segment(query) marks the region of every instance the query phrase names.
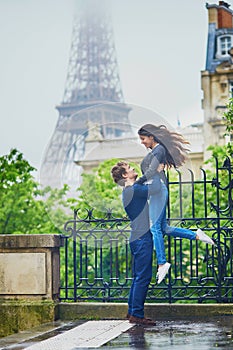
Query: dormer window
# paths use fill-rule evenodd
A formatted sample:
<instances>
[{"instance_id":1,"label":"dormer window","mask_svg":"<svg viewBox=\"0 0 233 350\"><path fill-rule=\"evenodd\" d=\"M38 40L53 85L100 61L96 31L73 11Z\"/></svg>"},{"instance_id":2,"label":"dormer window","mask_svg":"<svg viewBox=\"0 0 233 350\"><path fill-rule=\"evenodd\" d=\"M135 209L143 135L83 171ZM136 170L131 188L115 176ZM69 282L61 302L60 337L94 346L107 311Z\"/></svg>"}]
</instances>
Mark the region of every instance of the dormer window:
<instances>
[{"instance_id":1,"label":"dormer window","mask_svg":"<svg viewBox=\"0 0 233 350\"><path fill-rule=\"evenodd\" d=\"M221 58L228 57L229 55L228 51L233 45L233 36L231 35L222 35L217 38L217 49L216 58Z\"/></svg>"}]
</instances>

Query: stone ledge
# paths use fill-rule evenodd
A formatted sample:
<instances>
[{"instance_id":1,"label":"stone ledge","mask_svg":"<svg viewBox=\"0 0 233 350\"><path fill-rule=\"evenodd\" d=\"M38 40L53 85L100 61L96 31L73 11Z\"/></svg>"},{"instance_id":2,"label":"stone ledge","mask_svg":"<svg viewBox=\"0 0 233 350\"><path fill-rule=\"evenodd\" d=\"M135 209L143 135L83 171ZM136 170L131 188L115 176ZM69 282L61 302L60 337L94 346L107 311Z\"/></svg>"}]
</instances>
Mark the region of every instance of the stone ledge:
<instances>
[{"instance_id":1,"label":"stone ledge","mask_svg":"<svg viewBox=\"0 0 233 350\"><path fill-rule=\"evenodd\" d=\"M51 248L60 247L63 245L63 241L64 241L61 235L57 234L25 234L23 235L4 234L0 235L0 250L12 249L33 248Z\"/></svg>"},{"instance_id":2,"label":"stone ledge","mask_svg":"<svg viewBox=\"0 0 233 350\"><path fill-rule=\"evenodd\" d=\"M4 337L8 335L40 325L44 323L53 322L56 318L56 303L49 301L39 301L17 300L6 300L0 299L0 325L1 323L0 332L0 337Z\"/></svg>"},{"instance_id":3,"label":"stone ledge","mask_svg":"<svg viewBox=\"0 0 233 350\"><path fill-rule=\"evenodd\" d=\"M145 316L156 320L171 319L186 319L192 317L199 317L197 318L215 316L233 316L233 304L159 304L147 303L145 306ZM101 319L125 319L127 312L127 303L102 303L79 302L75 303L61 303L57 305L59 319L64 320L87 319L89 320L94 319L96 320Z\"/></svg>"}]
</instances>

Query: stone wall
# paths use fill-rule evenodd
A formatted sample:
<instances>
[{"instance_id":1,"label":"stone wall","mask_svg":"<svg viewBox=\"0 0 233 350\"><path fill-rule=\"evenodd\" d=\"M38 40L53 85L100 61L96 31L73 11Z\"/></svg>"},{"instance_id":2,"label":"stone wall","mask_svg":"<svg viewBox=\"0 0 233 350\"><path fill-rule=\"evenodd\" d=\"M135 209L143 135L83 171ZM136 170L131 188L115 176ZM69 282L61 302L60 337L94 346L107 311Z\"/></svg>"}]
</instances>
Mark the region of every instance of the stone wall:
<instances>
[{"instance_id":1,"label":"stone wall","mask_svg":"<svg viewBox=\"0 0 233 350\"><path fill-rule=\"evenodd\" d=\"M60 275L60 258L59 249L62 245L63 241L60 235L42 234L34 235L0 235L0 317L1 329L0 336L4 336L24 329L33 327L45 322L52 322L56 317L56 307L59 297Z\"/></svg>"}]
</instances>

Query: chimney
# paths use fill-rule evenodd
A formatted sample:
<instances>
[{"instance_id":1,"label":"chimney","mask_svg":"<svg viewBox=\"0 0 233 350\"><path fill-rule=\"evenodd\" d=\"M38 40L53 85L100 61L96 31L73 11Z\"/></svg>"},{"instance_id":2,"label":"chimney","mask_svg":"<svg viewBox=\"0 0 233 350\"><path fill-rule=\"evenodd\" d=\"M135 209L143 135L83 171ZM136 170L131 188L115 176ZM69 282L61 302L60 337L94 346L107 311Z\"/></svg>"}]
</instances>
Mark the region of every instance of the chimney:
<instances>
[{"instance_id":1,"label":"chimney","mask_svg":"<svg viewBox=\"0 0 233 350\"><path fill-rule=\"evenodd\" d=\"M213 23L216 25L216 29L225 28L233 28L233 12L230 8L229 9L230 5L224 1L219 1L219 5L214 4L210 4L206 3L206 8L208 9L209 23L209 24Z\"/></svg>"},{"instance_id":2,"label":"chimney","mask_svg":"<svg viewBox=\"0 0 233 350\"><path fill-rule=\"evenodd\" d=\"M232 17L232 11L228 8L231 6L227 3L223 1L219 1L218 12L218 29L223 28L231 28L233 27L232 22L233 22Z\"/></svg>"},{"instance_id":3,"label":"chimney","mask_svg":"<svg viewBox=\"0 0 233 350\"><path fill-rule=\"evenodd\" d=\"M231 7L230 6L229 4L224 1L219 1L219 6L223 6L227 8Z\"/></svg>"}]
</instances>

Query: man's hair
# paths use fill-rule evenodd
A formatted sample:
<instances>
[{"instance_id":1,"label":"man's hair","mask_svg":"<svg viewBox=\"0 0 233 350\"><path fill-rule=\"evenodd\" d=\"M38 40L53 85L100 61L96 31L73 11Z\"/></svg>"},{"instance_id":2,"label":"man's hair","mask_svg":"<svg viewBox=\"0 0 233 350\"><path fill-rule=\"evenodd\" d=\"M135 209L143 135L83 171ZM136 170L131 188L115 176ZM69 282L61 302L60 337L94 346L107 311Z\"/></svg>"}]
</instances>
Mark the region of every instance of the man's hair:
<instances>
[{"instance_id":1,"label":"man's hair","mask_svg":"<svg viewBox=\"0 0 233 350\"><path fill-rule=\"evenodd\" d=\"M129 164L121 160L121 162L119 162L114 166L112 167L111 172L112 177L115 183L116 183L121 186L124 186L125 184L125 180L122 175L126 173L126 169L124 168Z\"/></svg>"}]
</instances>

